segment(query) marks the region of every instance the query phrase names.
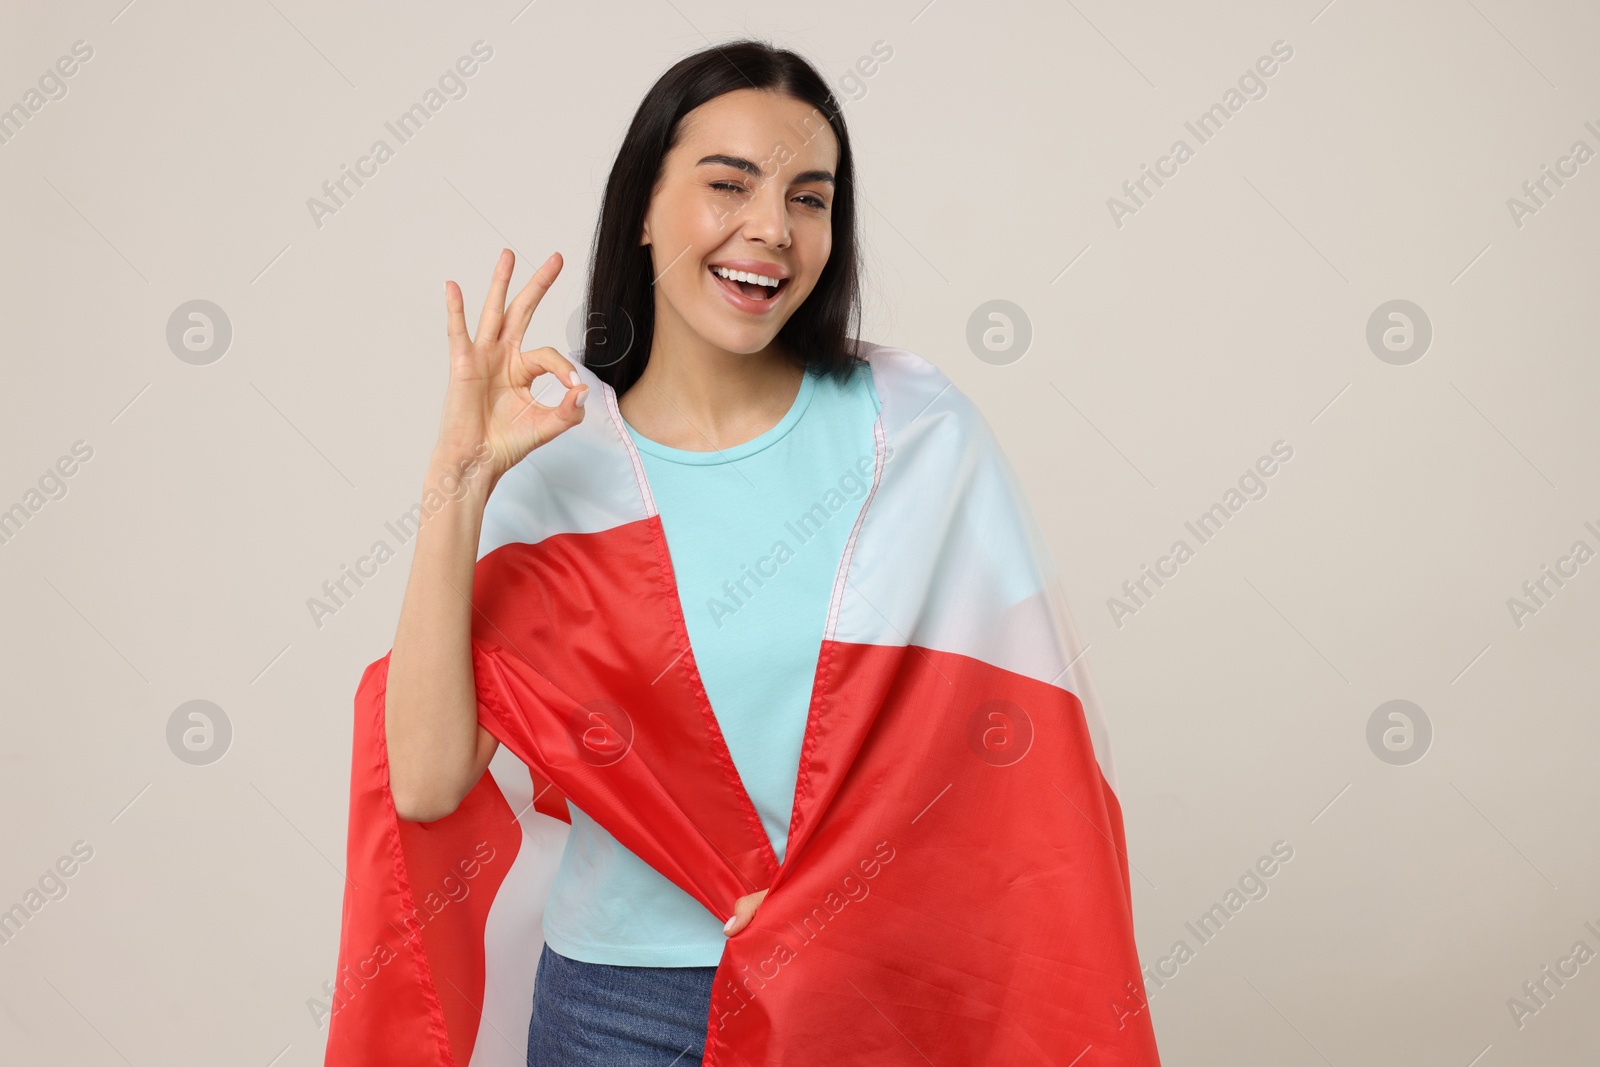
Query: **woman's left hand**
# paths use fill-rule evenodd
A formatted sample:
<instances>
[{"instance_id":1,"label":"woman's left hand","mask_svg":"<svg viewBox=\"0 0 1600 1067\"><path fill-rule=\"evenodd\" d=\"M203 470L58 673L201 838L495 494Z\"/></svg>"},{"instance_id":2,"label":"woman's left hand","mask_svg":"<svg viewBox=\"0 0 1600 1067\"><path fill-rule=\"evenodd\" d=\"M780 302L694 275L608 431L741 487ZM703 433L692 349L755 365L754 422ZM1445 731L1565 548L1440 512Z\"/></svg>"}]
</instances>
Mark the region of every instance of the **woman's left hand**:
<instances>
[{"instance_id":1,"label":"woman's left hand","mask_svg":"<svg viewBox=\"0 0 1600 1067\"><path fill-rule=\"evenodd\" d=\"M724 934L730 937L738 933L748 925L768 891L765 889L758 892L741 897L736 902L734 915L724 927Z\"/></svg>"}]
</instances>

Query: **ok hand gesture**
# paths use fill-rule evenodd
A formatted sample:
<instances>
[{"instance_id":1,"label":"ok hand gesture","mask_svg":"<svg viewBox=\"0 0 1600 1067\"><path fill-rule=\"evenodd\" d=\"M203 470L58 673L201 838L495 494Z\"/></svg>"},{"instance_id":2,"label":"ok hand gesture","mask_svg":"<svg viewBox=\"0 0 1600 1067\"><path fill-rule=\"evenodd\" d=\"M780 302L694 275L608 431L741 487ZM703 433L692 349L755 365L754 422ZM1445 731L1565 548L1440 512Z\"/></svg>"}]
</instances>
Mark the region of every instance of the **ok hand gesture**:
<instances>
[{"instance_id":1,"label":"ok hand gesture","mask_svg":"<svg viewBox=\"0 0 1600 1067\"><path fill-rule=\"evenodd\" d=\"M582 385L573 364L553 346L521 351L522 339L536 308L560 272L563 262L558 252L546 259L507 308L505 300L514 263L514 253L504 248L497 263L475 337L468 337L464 316L462 291L454 281L446 281L450 377L437 447L451 457L479 456L495 480L532 451L582 420L588 385ZM569 387L557 406L534 402L529 389L535 378L550 372ZM485 444L490 454L481 456Z\"/></svg>"}]
</instances>

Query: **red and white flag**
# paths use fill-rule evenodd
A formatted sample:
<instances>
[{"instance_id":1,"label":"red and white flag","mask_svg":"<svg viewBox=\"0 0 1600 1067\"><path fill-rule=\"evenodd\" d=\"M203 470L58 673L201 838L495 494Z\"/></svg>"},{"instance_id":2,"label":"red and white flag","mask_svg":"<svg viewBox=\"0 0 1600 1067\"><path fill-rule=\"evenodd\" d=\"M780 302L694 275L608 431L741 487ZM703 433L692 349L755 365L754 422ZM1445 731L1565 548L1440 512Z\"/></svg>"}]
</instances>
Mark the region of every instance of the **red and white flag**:
<instances>
[{"instance_id":1,"label":"red and white flag","mask_svg":"<svg viewBox=\"0 0 1600 1067\"><path fill-rule=\"evenodd\" d=\"M904 349L862 344L882 406L863 479L872 481L837 571L812 691L784 864L780 866L715 723L689 644L661 522L613 390L580 365L595 400L586 418L506 472L488 501L475 571L472 649L480 722L502 742L494 761L454 814L428 824L398 820L389 790L383 721L388 655L367 667L356 690L347 875L326 1065L336 1067L524 1067L544 904L568 830L566 797L722 920L740 896L769 888L751 924L727 942L713 983L705 1065L1053 1065L1159 1067L1134 937L1128 861L1107 732L1051 558L1018 482L983 415L932 363Z\"/></svg>"}]
</instances>

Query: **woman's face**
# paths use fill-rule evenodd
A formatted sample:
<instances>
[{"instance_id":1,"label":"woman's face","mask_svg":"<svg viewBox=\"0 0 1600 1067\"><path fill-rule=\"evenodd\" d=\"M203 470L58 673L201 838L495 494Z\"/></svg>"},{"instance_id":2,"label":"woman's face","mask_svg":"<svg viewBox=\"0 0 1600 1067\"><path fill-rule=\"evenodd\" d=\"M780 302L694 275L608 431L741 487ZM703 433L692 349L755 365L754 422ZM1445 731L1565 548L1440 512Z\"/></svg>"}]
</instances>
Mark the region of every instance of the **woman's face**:
<instances>
[{"instance_id":1,"label":"woman's face","mask_svg":"<svg viewBox=\"0 0 1600 1067\"><path fill-rule=\"evenodd\" d=\"M743 88L712 99L684 116L679 143L667 154L644 223L641 243L651 247L655 281L657 330L687 330L725 351L749 354L764 350L812 291L830 255L837 142L822 112L808 103L771 91ZM718 268L762 276L779 287L744 284L719 276Z\"/></svg>"}]
</instances>

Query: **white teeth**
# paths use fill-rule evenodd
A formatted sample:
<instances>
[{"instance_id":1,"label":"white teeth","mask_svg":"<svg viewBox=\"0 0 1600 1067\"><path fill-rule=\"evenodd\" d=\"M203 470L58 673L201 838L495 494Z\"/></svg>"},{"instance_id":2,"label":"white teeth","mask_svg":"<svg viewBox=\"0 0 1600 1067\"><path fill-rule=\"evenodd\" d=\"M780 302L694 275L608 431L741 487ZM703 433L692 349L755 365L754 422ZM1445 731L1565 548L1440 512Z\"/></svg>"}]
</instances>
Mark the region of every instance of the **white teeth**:
<instances>
[{"instance_id":1,"label":"white teeth","mask_svg":"<svg viewBox=\"0 0 1600 1067\"><path fill-rule=\"evenodd\" d=\"M779 284L779 280L748 272L736 271L721 267L713 267L713 271L720 276L735 281L756 283L771 288L776 288Z\"/></svg>"}]
</instances>

